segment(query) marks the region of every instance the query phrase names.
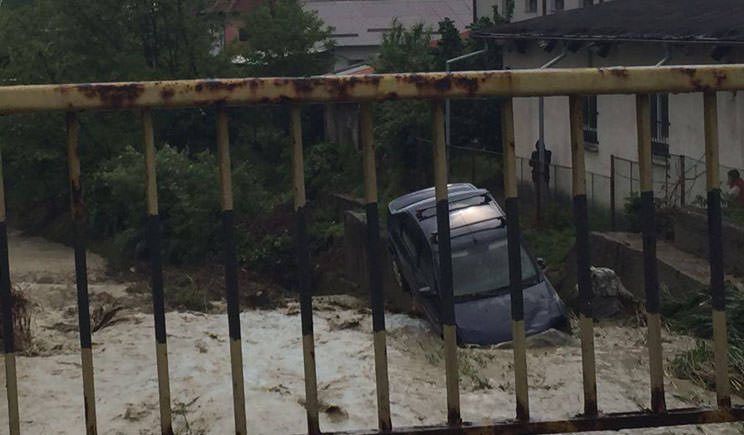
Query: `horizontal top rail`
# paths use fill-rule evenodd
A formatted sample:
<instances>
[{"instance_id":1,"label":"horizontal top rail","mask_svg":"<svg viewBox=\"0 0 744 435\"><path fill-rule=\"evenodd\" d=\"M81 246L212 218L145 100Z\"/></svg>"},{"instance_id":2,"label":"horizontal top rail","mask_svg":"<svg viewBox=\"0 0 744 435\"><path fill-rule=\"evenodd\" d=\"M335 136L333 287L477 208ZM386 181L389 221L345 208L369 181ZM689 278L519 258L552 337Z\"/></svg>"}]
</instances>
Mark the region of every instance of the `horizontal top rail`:
<instances>
[{"instance_id":1,"label":"horizontal top rail","mask_svg":"<svg viewBox=\"0 0 744 435\"><path fill-rule=\"evenodd\" d=\"M447 73L416 73L346 76L320 76L300 78L268 78L212 79L140 82L46 85L19 85L0 87L0 114L23 112L97 110L120 110L150 107L191 107L221 104L228 106L269 103L315 103L339 101L380 101L402 99L418 99L545 96L580 94L627 94L638 93L719 91L744 89L744 64L729 65L637 67L486 71Z\"/></svg>"}]
</instances>

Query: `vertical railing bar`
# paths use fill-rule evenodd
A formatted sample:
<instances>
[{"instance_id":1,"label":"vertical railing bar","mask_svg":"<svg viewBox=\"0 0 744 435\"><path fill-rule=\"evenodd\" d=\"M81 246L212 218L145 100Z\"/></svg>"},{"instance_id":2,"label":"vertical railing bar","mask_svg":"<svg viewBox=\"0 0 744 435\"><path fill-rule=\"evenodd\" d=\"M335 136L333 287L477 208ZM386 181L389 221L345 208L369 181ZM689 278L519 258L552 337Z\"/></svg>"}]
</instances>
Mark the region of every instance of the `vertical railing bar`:
<instances>
[{"instance_id":1,"label":"vertical railing bar","mask_svg":"<svg viewBox=\"0 0 744 435\"><path fill-rule=\"evenodd\" d=\"M225 284L230 342L230 349L235 429L237 435L243 435L247 434L242 349L240 319L240 306L237 271L238 272L235 242L235 229L231 173L230 144L227 113L224 106L218 106L217 111L217 128L218 158L224 243Z\"/></svg>"},{"instance_id":2,"label":"vertical railing bar","mask_svg":"<svg viewBox=\"0 0 744 435\"><path fill-rule=\"evenodd\" d=\"M552 164L554 176L553 178L554 180L554 202L558 202L557 201L559 193L558 174L559 176L558 170L558 166L554 164Z\"/></svg>"},{"instance_id":3,"label":"vertical railing bar","mask_svg":"<svg viewBox=\"0 0 744 435\"><path fill-rule=\"evenodd\" d=\"M711 288L713 315L713 333L715 357L715 373L717 404L719 408L731 408L730 389L730 383L728 373L728 351L723 262L722 235L721 195L719 175L719 148L717 102L717 94L713 91L706 91L704 95L704 123L707 196L708 204L708 224L711 280L710 284Z\"/></svg>"},{"instance_id":4,"label":"vertical railing bar","mask_svg":"<svg viewBox=\"0 0 744 435\"><path fill-rule=\"evenodd\" d=\"M592 171L592 173L590 173L590 177L591 183L590 182L591 190L591 203L593 210L595 206L595 188L594 190L595 184L595 175Z\"/></svg>"},{"instance_id":5,"label":"vertical railing bar","mask_svg":"<svg viewBox=\"0 0 744 435\"><path fill-rule=\"evenodd\" d=\"M91 329L90 322L86 256L86 234L82 186L80 178L80 164L78 144L79 136L79 125L77 113L69 111L66 115L67 131L67 145L69 180L71 191L71 211L73 222L74 253L78 311L84 398L86 434L91 435L97 434L94 378L91 342Z\"/></svg>"},{"instance_id":6,"label":"vertical railing bar","mask_svg":"<svg viewBox=\"0 0 744 435\"><path fill-rule=\"evenodd\" d=\"M381 431L388 431L392 430L389 394L388 361L387 357L385 324L384 297L382 282L382 266L380 260L381 253L378 208L375 150L373 129L372 112L370 103L363 103L360 107L360 131L363 144L363 167L365 183L365 192L367 232L367 262L368 280L373 322L373 334L378 413L378 426Z\"/></svg>"},{"instance_id":7,"label":"vertical railing bar","mask_svg":"<svg viewBox=\"0 0 744 435\"><path fill-rule=\"evenodd\" d=\"M300 106L292 105L291 110L291 122L293 151L292 155L294 190L295 226L295 246L297 258L298 274L298 285L300 304L303 341L303 355L306 398L305 402L308 430L309 434L319 434L319 407L317 391L317 379L313 325L311 276L310 259L306 228L306 198L302 134L301 115Z\"/></svg>"},{"instance_id":8,"label":"vertical railing bar","mask_svg":"<svg viewBox=\"0 0 744 435\"><path fill-rule=\"evenodd\" d=\"M611 230L616 232L616 189L615 184L616 180L615 167L615 155L611 153L610 160L610 198L611 210L610 208L611 217L610 221L611 225Z\"/></svg>"},{"instance_id":9,"label":"vertical railing bar","mask_svg":"<svg viewBox=\"0 0 744 435\"><path fill-rule=\"evenodd\" d=\"M669 192L669 180L670 174L671 160L670 158L666 160L665 169L664 191L665 198L665 201L670 202L671 198Z\"/></svg>"},{"instance_id":10,"label":"vertical railing bar","mask_svg":"<svg viewBox=\"0 0 744 435\"><path fill-rule=\"evenodd\" d=\"M666 408L664 393L661 333L660 304L658 276L656 254L656 238L653 177L650 105L649 96L638 94L636 98L637 135L639 174L639 186L641 201L641 218L643 245L644 269L644 283L646 299L646 307L648 331L647 343L649 355L649 364L651 391L651 408L653 412L658 413L665 412Z\"/></svg>"},{"instance_id":11,"label":"vertical railing bar","mask_svg":"<svg viewBox=\"0 0 744 435\"><path fill-rule=\"evenodd\" d=\"M150 109L145 109L142 113L144 141L144 150L146 174L146 186L148 218L147 219L148 249L150 257L151 277L156 346L156 355L161 431L162 435L172 435L171 394L170 389L164 301L161 249L162 234L159 213L157 187L156 163L152 114Z\"/></svg>"},{"instance_id":12,"label":"vertical railing bar","mask_svg":"<svg viewBox=\"0 0 744 435\"><path fill-rule=\"evenodd\" d=\"M437 239L439 246L439 290L442 309L442 326L444 343L448 420L449 426L456 426L461 424L457 351L457 341L454 305L449 212L446 153L444 135L444 120L443 105L441 101L433 101L432 106L433 151L435 182L435 190L437 217Z\"/></svg>"},{"instance_id":13,"label":"vertical railing bar","mask_svg":"<svg viewBox=\"0 0 744 435\"><path fill-rule=\"evenodd\" d=\"M504 171L505 200L507 224L507 242L511 307L512 328L516 405L516 415L518 420L525 421L529 420L529 399L528 392L523 292L522 283L521 242L519 218L519 205L516 172L516 159L513 112L513 99L507 99L502 106L502 125L504 157Z\"/></svg>"},{"instance_id":14,"label":"vertical railing bar","mask_svg":"<svg viewBox=\"0 0 744 435\"><path fill-rule=\"evenodd\" d=\"M11 286L8 249L5 194L4 187L4 179L2 169L2 158L0 152L0 301L2 313L3 347L9 422L9 435L20 435L20 427L17 380L15 350L14 330L12 305L13 301Z\"/></svg>"},{"instance_id":15,"label":"vertical railing bar","mask_svg":"<svg viewBox=\"0 0 744 435\"><path fill-rule=\"evenodd\" d=\"M588 218L585 172L583 133L583 98L572 94L569 98L570 112L570 130L572 154L572 175L574 216L576 228L576 248L577 278L579 290L580 331L581 341L582 365L584 396L584 412L586 416L597 416L596 368L594 347L592 301L593 296L590 269Z\"/></svg>"},{"instance_id":16,"label":"vertical railing bar","mask_svg":"<svg viewBox=\"0 0 744 435\"><path fill-rule=\"evenodd\" d=\"M686 203L686 183L685 156L680 154L680 176L679 180L680 184L680 207L685 207Z\"/></svg>"}]
</instances>

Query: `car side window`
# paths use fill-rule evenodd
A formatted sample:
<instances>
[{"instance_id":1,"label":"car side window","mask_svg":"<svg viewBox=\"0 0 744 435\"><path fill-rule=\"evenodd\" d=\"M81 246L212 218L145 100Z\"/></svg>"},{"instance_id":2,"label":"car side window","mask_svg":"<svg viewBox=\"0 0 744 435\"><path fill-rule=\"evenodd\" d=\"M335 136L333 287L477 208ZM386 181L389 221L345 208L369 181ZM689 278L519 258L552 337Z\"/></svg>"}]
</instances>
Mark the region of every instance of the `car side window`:
<instances>
[{"instance_id":1,"label":"car side window","mask_svg":"<svg viewBox=\"0 0 744 435\"><path fill-rule=\"evenodd\" d=\"M420 268L425 277L431 278L434 282L435 280L433 274L433 268L432 257L431 253L426 249L422 249L419 255L419 262Z\"/></svg>"},{"instance_id":2,"label":"car side window","mask_svg":"<svg viewBox=\"0 0 744 435\"><path fill-rule=\"evenodd\" d=\"M401 238L409 256L414 259L417 255L417 244L409 222L405 219L402 224L401 231Z\"/></svg>"}]
</instances>

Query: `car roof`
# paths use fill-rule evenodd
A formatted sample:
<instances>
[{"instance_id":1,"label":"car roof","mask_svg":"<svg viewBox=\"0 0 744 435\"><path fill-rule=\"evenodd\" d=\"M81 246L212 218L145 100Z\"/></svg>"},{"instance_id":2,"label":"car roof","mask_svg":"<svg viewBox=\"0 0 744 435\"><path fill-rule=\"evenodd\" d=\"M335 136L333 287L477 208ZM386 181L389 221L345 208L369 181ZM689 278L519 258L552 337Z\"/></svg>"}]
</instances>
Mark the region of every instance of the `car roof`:
<instances>
[{"instance_id":1,"label":"car roof","mask_svg":"<svg viewBox=\"0 0 744 435\"><path fill-rule=\"evenodd\" d=\"M402 212L409 211L413 208L419 208L423 206L427 203L434 203L435 195L435 188L431 187L403 195L390 202L388 207L390 214L396 214ZM448 196L452 196L458 193L465 192L480 190L470 183L454 183L448 185Z\"/></svg>"},{"instance_id":2,"label":"car roof","mask_svg":"<svg viewBox=\"0 0 744 435\"><path fill-rule=\"evenodd\" d=\"M504 213L486 189L480 189L468 183L461 183L448 185L450 212L450 219L451 237L480 233L486 230L495 229L504 227ZM433 187L405 195L391 202L389 208L392 214L409 214L417 223L430 243L436 240L437 229L436 216L436 203ZM453 204L477 197L482 197L490 199L481 203L475 203L452 207Z\"/></svg>"}]
</instances>

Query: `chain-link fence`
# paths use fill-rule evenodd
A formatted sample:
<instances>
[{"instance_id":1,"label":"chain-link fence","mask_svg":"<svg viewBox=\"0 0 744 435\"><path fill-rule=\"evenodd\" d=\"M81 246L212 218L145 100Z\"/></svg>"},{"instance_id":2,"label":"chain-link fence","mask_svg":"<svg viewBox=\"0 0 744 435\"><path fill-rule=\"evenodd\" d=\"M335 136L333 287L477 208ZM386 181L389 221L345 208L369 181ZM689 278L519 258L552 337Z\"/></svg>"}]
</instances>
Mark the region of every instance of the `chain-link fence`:
<instances>
[{"instance_id":1,"label":"chain-link fence","mask_svg":"<svg viewBox=\"0 0 744 435\"><path fill-rule=\"evenodd\" d=\"M706 195L706 168L704 160L683 155L672 154L667 156L654 156L653 179L654 191L656 199L666 206L678 207L690 205L701 205ZM612 156L612 174L615 180L615 194L617 198L626 198L638 192L639 174L638 162ZM735 168L720 164L719 179L721 187L726 192L727 171Z\"/></svg>"},{"instance_id":2,"label":"chain-link fence","mask_svg":"<svg viewBox=\"0 0 744 435\"><path fill-rule=\"evenodd\" d=\"M586 194L591 213L596 217L606 216L608 227L621 230L624 226L624 212L626 203L640 191L639 169L638 162L612 155L609 175L586 171ZM703 206L706 193L706 169L703 157L697 158L681 155L671 154L666 156L654 156L652 176L656 201L665 207ZM450 177L453 182L471 182L480 187L484 187L496 192L500 191L502 186L502 153L495 151L477 148L450 146ZM570 205L572 186L572 173L570 167L554 164L550 164L546 200L547 204ZM520 197L535 201L536 195L529 158L517 157L517 176L520 182ZM720 165L720 182L724 193L728 172L732 167Z\"/></svg>"},{"instance_id":3,"label":"chain-link fence","mask_svg":"<svg viewBox=\"0 0 744 435\"><path fill-rule=\"evenodd\" d=\"M486 188L495 193L500 192L503 186L502 159L502 153L486 149L467 147L450 146L450 181L455 182L470 182L480 187ZM586 177L587 198L590 209L590 214L596 218L606 218L609 225L611 177L593 172L587 172ZM554 164L550 164L547 191L544 204L571 207L572 172L570 167ZM532 169L529 158L517 157L517 176L519 183L519 196L524 199L524 203L536 202L536 191L532 176Z\"/></svg>"}]
</instances>

